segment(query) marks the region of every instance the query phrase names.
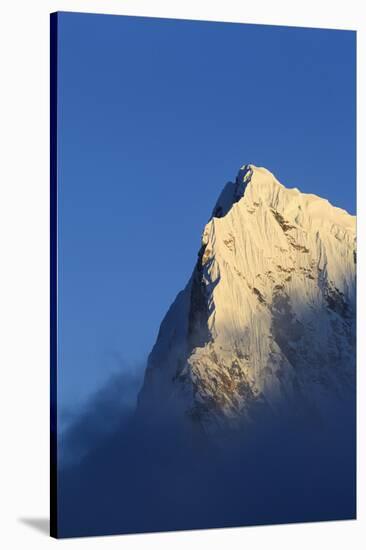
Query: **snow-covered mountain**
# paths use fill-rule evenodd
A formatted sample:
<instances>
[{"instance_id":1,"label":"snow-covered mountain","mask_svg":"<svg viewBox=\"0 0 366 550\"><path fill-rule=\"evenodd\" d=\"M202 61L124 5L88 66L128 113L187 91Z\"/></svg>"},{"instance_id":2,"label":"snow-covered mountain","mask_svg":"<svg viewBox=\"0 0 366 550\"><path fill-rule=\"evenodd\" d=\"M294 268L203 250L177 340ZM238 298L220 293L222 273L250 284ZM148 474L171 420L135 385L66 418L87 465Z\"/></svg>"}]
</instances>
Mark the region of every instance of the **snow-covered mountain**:
<instances>
[{"instance_id":1,"label":"snow-covered mountain","mask_svg":"<svg viewBox=\"0 0 366 550\"><path fill-rule=\"evenodd\" d=\"M240 170L235 182L226 185L203 232L202 243L191 278L184 290L179 293L162 322L156 343L149 357L143 386L138 398L138 411L145 416L175 416L187 424L199 425L207 432L214 432L217 427L229 425L235 427L251 424L265 412L272 416L311 417L316 421L343 402L353 398L355 383L355 324L356 218L319 197L284 187L268 170L245 164Z\"/></svg>"}]
</instances>

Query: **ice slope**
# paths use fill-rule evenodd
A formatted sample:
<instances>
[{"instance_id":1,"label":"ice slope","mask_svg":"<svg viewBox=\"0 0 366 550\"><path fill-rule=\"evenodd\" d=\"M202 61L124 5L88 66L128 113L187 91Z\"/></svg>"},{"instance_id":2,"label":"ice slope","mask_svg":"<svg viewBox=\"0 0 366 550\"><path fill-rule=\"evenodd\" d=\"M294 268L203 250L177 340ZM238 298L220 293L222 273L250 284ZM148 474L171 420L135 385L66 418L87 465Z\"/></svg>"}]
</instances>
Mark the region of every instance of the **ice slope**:
<instances>
[{"instance_id":1,"label":"ice slope","mask_svg":"<svg viewBox=\"0 0 366 550\"><path fill-rule=\"evenodd\" d=\"M240 170L235 182L226 185L203 232L202 244L192 276L185 289L180 292L162 322L156 343L149 357L144 383L138 399L138 412L149 417L169 416L198 425L206 431L214 431L218 426L251 424L264 413L274 416L311 417L317 422L338 403L353 397L355 381L355 329L356 219L345 211L333 206L325 199L283 186L267 169L245 164Z\"/></svg>"}]
</instances>

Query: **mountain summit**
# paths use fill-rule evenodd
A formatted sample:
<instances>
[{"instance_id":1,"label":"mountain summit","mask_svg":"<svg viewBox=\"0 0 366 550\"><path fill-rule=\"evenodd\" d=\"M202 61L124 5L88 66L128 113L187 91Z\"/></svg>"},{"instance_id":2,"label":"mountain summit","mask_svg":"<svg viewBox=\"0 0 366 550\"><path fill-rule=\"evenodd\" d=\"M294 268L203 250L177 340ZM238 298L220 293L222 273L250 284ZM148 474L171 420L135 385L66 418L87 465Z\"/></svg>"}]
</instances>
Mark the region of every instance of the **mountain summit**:
<instances>
[{"instance_id":1,"label":"mountain summit","mask_svg":"<svg viewBox=\"0 0 366 550\"><path fill-rule=\"evenodd\" d=\"M185 289L179 293L162 322L156 343L149 357L143 386L138 399L138 411L148 416L170 415L213 434L218 427L254 425L256 418L268 413L272 417L312 418L316 421L335 410L339 404L354 397L355 379L355 333L356 219L345 211L333 206L325 199L283 186L268 170L251 165L243 165L235 181L227 184L214 207L212 217L205 227L196 265Z\"/></svg>"}]
</instances>

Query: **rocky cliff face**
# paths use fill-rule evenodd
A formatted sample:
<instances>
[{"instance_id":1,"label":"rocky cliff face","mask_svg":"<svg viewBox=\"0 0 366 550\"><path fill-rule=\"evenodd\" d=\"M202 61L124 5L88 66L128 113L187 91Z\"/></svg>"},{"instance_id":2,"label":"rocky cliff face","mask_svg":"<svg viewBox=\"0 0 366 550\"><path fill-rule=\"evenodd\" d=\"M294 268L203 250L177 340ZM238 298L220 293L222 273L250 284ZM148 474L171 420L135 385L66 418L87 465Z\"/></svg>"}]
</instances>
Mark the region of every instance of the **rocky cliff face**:
<instances>
[{"instance_id":1,"label":"rocky cliff face","mask_svg":"<svg viewBox=\"0 0 366 550\"><path fill-rule=\"evenodd\" d=\"M157 341L150 355L143 386L138 399L138 411L147 416L173 415L187 425L192 424L213 433L219 427L241 427L252 424L264 413L272 416L313 417L316 422L343 401L353 397L355 382L355 275L356 271L355 218L322 198L284 187L268 170L245 164L240 170L235 182L226 185L203 232L202 244L192 276L185 289L178 294L161 325Z\"/></svg>"}]
</instances>

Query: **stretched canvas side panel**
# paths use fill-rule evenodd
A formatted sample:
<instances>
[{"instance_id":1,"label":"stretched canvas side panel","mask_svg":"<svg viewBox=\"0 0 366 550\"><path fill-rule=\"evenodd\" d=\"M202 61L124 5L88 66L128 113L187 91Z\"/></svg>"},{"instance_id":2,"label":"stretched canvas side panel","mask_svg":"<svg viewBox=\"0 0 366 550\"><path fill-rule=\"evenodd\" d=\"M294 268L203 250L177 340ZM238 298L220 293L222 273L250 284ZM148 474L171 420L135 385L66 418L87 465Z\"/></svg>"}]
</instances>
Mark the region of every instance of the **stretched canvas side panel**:
<instances>
[{"instance_id":1,"label":"stretched canvas side panel","mask_svg":"<svg viewBox=\"0 0 366 550\"><path fill-rule=\"evenodd\" d=\"M50 535L57 538L58 529L57 472L57 68L58 36L58 13L52 13L50 17Z\"/></svg>"}]
</instances>

